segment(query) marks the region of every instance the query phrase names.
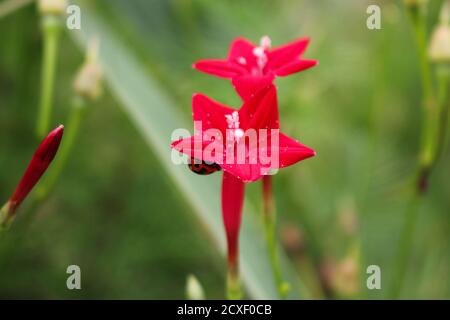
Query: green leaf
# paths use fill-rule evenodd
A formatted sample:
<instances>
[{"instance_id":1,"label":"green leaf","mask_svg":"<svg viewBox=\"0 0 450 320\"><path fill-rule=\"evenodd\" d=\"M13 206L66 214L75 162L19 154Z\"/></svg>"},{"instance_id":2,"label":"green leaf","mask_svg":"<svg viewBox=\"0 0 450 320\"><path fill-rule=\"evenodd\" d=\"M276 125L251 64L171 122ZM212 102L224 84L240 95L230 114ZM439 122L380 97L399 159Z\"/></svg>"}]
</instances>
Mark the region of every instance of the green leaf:
<instances>
[{"instance_id":1,"label":"green leaf","mask_svg":"<svg viewBox=\"0 0 450 320\"><path fill-rule=\"evenodd\" d=\"M162 90L151 74L130 48L114 31L112 27L99 11L88 5L84 5L82 11L82 30L71 32L81 46L85 47L90 37L98 36L100 43L100 59L110 91L113 93L160 161L162 166L179 190L185 201L194 209L201 223L205 228L222 253L225 253L225 240L220 207L220 186L221 174L205 177L194 176L185 166L174 165L171 160L171 135L174 129L181 128L193 128L191 124L181 115L180 106L176 106L168 94ZM242 280L249 295L256 299L277 299L278 295L273 279L268 257L266 251L264 233L259 215L255 211L247 200L244 209L240 243L240 263ZM290 299L300 298L299 289L300 283L295 273L284 255L282 256L283 273L287 281L291 283ZM152 208L148 208L150 215Z\"/></svg>"}]
</instances>

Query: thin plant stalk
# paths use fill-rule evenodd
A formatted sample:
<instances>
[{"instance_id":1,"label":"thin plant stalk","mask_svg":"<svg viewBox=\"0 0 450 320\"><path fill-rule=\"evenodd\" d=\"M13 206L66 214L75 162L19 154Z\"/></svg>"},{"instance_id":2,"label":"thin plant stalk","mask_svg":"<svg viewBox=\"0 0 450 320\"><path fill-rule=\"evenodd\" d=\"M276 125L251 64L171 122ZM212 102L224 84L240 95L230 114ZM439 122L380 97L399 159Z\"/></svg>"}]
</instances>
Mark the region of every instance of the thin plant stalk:
<instances>
[{"instance_id":1,"label":"thin plant stalk","mask_svg":"<svg viewBox=\"0 0 450 320\"><path fill-rule=\"evenodd\" d=\"M404 219L404 224L401 230L400 236L400 240L394 267L395 268L389 292L390 298L395 299L400 295L403 284L406 271L412 248L413 237L422 196L428 185L429 168L432 162L433 144L433 129L435 109L433 105L433 91L430 67L427 54L427 37L425 8L420 6L409 10L412 23L419 60L422 89L423 94L422 109L423 114L422 118L421 139L419 155L419 163L417 177L413 182L413 187L410 199L408 203Z\"/></svg>"},{"instance_id":2,"label":"thin plant stalk","mask_svg":"<svg viewBox=\"0 0 450 320\"><path fill-rule=\"evenodd\" d=\"M57 60L57 56L62 25L60 17L52 14L45 14L42 18L43 40L42 74L41 75L41 87L39 109L37 128L37 134L39 138L43 137L48 130L51 120L54 90L55 75Z\"/></svg>"},{"instance_id":3,"label":"thin plant stalk","mask_svg":"<svg viewBox=\"0 0 450 320\"><path fill-rule=\"evenodd\" d=\"M404 219L404 223L401 230L400 235L397 254L394 267L394 271L388 294L390 299L395 299L399 297L403 284L405 274L412 249L412 244L413 236L421 202L421 194L414 182L413 187L412 194L408 203Z\"/></svg>"},{"instance_id":4,"label":"thin plant stalk","mask_svg":"<svg viewBox=\"0 0 450 320\"><path fill-rule=\"evenodd\" d=\"M278 255L276 241L276 213L272 187L272 176L268 175L263 177L263 215L265 234L268 253L274 277L279 294L282 299L286 299L289 289L289 284L283 280Z\"/></svg>"},{"instance_id":5,"label":"thin plant stalk","mask_svg":"<svg viewBox=\"0 0 450 320\"><path fill-rule=\"evenodd\" d=\"M449 109L450 107L449 99L450 83L450 67L446 65L439 65L437 70L438 84L438 94L439 116L440 123L438 133L438 139L435 160L434 158L434 162L436 162L445 150L447 133L448 131Z\"/></svg>"},{"instance_id":6,"label":"thin plant stalk","mask_svg":"<svg viewBox=\"0 0 450 320\"><path fill-rule=\"evenodd\" d=\"M420 69L423 97L423 120L421 132L421 142L419 156L419 164L416 178L414 181L412 193L408 204L405 216L405 221L400 236L399 248L397 253L394 274L389 293L391 299L397 298L400 294L412 249L414 234L421 205L427 190L429 177L445 144L445 137L448 123L447 119L448 115L447 99L448 91L448 74L441 73L442 70L438 70L438 95L437 100L434 94L430 64L428 59L427 46L426 16L423 6L410 11L420 63Z\"/></svg>"},{"instance_id":7,"label":"thin plant stalk","mask_svg":"<svg viewBox=\"0 0 450 320\"><path fill-rule=\"evenodd\" d=\"M236 264L230 264L229 262L228 266L227 279L227 290L227 299L230 300L240 300L242 297L242 293L239 276L239 271Z\"/></svg>"},{"instance_id":8,"label":"thin plant stalk","mask_svg":"<svg viewBox=\"0 0 450 320\"><path fill-rule=\"evenodd\" d=\"M86 99L77 95L73 99L70 113L66 128L65 138L62 144L57 158L52 168L36 192L36 200L38 203L42 201L51 193L59 179L61 174L64 169L71 154L79 133L80 128L86 113Z\"/></svg>"}]
</instances>

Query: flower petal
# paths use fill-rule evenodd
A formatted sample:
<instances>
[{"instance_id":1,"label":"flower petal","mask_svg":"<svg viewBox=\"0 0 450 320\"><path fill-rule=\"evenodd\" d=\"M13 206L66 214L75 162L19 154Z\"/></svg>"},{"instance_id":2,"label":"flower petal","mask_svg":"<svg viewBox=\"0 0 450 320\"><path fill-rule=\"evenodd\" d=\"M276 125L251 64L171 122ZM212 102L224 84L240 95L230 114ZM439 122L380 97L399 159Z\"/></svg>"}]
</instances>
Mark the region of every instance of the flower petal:
<instances>
[{"instance_id":1,"label":"flower petal","mask_svg":"<svg viewBox=\"0 0 450 320\"><path fill-rule=\"evenodd\" d=\"M275 71L276 75L279 76L285 76L308 69L317 65L318 65L318 61L316 60L309 60L305 59L305 60L296 61L288 64L276 70Z\"/></svg>"},{"instance_id":2,"label":"flower petal","mask_svg":"<svg viewBox=\"0 0 450 320\"><path fill-rule=\"evenodd\" d=\"M271 152L278 152L279 158L279 163L278 168L283 168L294 164L298 162L314 156L316 155L316 152L310 148L289 137L282 133L279 133L279 148L271 148Z\"/></svg>"},{"instance_id":3,"label":"flower petal","mask_svg":"<svg viewBox=\"0 0 450 320\"><path fill-rule=\"evenodd\" d=\"M235 77L244 73L246 73L246 68L241 67L237 64L231 63L225 60L201 60L193 64L193 68L197 69L199 71L219 77L226 78L230 78Z\"/></svg>"},{"instance_id":4,"label":"flower petal","mask_svg":"<svg viewBox=\"0 0 450 320\"><path fill-rule=\"evenodd\" d=\"M239 58L244 58L246 62L246 65L256 66L256 58L253 51L256 46L245 38L237 38L232 42L228 56L228 60L231 62L238 62Z\"/></svg>"},{"instance_id":5,"label":"flower petal","mask_svg":"<svg viewBox=\"0 0 450 320\"><path fill-rule=\"evenodd\" d=\"M244 182L254 182L262 178L270 169L270 167L265 167L260 164L252 164L248 163L242 164L230 164L224 163L220 165L224 171L232 175L236 178Z\"/></svg>"},{"instance_id":6,"label":"flower petal","mask_svg":"<svg viewBox=\"0 0 450 320\"><path fill-rule=\"evenodd\" d=\"M232 113L236 109L233 109L214 100L202 94L194 94L192 100L193 121L201 121L202 125L202 131L210 129L216 129L221 130L225 137L225 131L228 127L225 115ZM194 129L199 130L199 127Z\"/></svg>"},{"instance_id":7,"label":"flower petal","mask_svg":"<svg viewBox=\"0 0 450 320\"><path fill-rule=\"evenodd\" d=\"M232 79L232 83L235 89L242 99L243 101L247 101L252 97L260 90L270 85L273 81L275 77L272 72L268 74L263 76L242 75L242 76L235 77Z\"/></svg>"},{"instance_id":8,"label":"flower petal","mask_svg":"<svg viewBox=\"0 0 450 320\"><path fill-rule=\"evenodd\" d=\"M300 55L305 51L307 47L309 42L309 38L303 38L282 46L274 48L268 52L269 64L269 68L275 70L295 61L299 59Z\"/></svg>"},{"instance_id":9,"label":"flower petal","mask_svg":"<svg viewBox=\"0 0 450 320\"><path fill-rule=\"evenodd\" d=\"M234 268L238 268L239 234L241 224L243 203L244 199L245 187L245 183L238 179L231 174L225 171L223 174L222 189L222 215L226 233L228 253L228 262L230 267Z\"/></svg>"},{"instance_id":10,"label":"flower petal","mask_svg":"<svg viewBox=\"0 0 450 320\"><path fill-rule=\"evenodd\" d=\"M201 135L196 135L185 138L172 142L171 147L172 148L180 152L188 155L197 159L202 160L203 149L211 142L202 139Z\"/></svg>"},{"instance_id":11,"label":"flower petal","mask_svg":"<svg viewBox=\"0 0 450 320\"><path fill-rule=\"evenodd\" d=\"M171 148L198 160L214 163L220 164L223 162L224 156L223 147L217 148L213 148L214 144L214 141L204 139L201 135L195 135L190 137L184 138L176 141L171 144ZM220 142L220 146L222 146L222 142Z\"/></svg>"},{"instance_id":12,"label":"flower petal","mask_svg":"<svg viewBox=\"0 0 450 320\"><path fill-rule=\"evenodd\" d=\"M277 92L274 85L271 85L261 90L252 98L244 103L240 111L243 119L249 119L242 124L244 130L251 128L256 130L263 129L275 129L279 128L279 119L277 97Z\"/></svg>"},{"instance_id":13,"label":"flower petal","mask_svg":"<svg viewBox=\"0 0 450 320\"><path fill-rule=\"evenodd\" d=\"M250 74L259 68L257 62L257 58L254 53L254 50L256 46L249 41L243 38L237 38L232 42L228 56L228 62L243 68L244 72L241 73L241 75Z\"/></svg>"}]
</instances>

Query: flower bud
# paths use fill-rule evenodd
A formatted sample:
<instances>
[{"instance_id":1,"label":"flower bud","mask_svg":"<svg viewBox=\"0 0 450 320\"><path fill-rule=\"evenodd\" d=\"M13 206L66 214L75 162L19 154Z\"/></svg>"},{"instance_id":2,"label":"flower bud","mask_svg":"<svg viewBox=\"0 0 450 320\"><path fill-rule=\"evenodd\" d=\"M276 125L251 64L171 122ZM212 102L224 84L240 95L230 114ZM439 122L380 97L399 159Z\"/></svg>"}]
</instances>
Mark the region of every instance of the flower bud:
<instances>
[{"instance_id":1,"label":"flower bud","mask_svg":"<svg viewBox=\"0 0 450 320\"><path fill-rule=\"evenodd\" d=\"M64 13L66 9L67 5L67 0L39 0L38 3L38 8L40 13L43 14L51 14L60 15Z\"/></svg>"},{"instance_id":2,"label":"flower bud","mask_svg":"<svg viewBox=\"0 0 450 320\"><path fill-rule=\"evenodd\" d=\"M359 261L360 263L359 252L359 247L355 245L342 260L337 261L334 259L326 259L321 268L321 274L327 288L336 294L341 297L352 297L359 291L360 276Z\"/></svg>"},{"instance_id":3,"label":"flower bud","mask_svg":"<svg viewBox=\"0 0 450 320\"><path fill-rule=\"evenodd\" d=\"M192 300L205 300L205 294L203 289L199 281L195 276L191 274L192 275L188 275L187 279L186 288L186 295L187 299Z\"/></svg>"},{"instance_id":4,"label":"flower bud","mask_svg":"<svg viewBox=\"0 0 450 320\"><path fill-rule=\"evenodd\" d=\"M304 254L306 244L303 232L293 223L284 225L281 229L281 242L288 253L293 256L298 256Z\"/></svg>"},{"instance_id":5,"label":"flower bud","mask_svg":"<svg viewBox=\"0 0 450 320\"><path fill-rule=\"evenodd\" d=\"M102 84L103 75L102 70L98 62L98 41L96 40L91 41L87 50L87 54L85 62L80 69L75 79L74 84L74 91L80 96L90 100L94 100L98 99L101 95L103 91Z\"/></svg>"},{"instance_id":6,"label":"flower bud","mask_svg":"<svg viewBox=\"0 0 450 320\"><path fill-rule=\"evenodd\" d=\"M341 295L350 296L358 292L359 286L359 281L358 277L359 271L357 261L352 257L347 257L342 261L338 263L334 275L332 285L335 291Z\"/></svg>"},{"instance_id":7,"label":"flower bud","mask_svg":"<svg viewBox=\"0 0 450 320\"><path fill-rule=\"evenodd\" d=\"M433 33L429 49L429 57L432 62L439 63L450 63L450 25L439 25Z\"/></svg>"},{"instance_id":8,"label":"flower bud","mask_svg":"<svg viewBox=\"0 0 450 320\"><path fill-rule=\"evenodd\" d=\"M337 219L338 217L338 224L340 228L345 234L349 236L353 236L357 234L359 227L359 221L357 212L356 205L353 198L349 197L343 197L338 204Z\"/></svg>"},{"instance_id":9,"label":"flower bud","mask_svg":"<svg viewBox=\"0 0 450 320\"><path fill-rule=\"evenodd\" d=\"M9 200L1 210L0 213L0 225L7 226L15 214L17 209L45 172L53 160L59 147L62 137L65 128L61 125L52 131L40 144L32 158L20 182L15 191Z\"/></svg>"},{"instance_id":10,"label":"flower bud","mask_svg":"<svg viewBox=\"0 0 450 320\"><path fill-rule=\"evenodd\" d=\"M429 57L432 62L437 63L450 63L450 26L449 22L450 12L450 2L447 2L443 7L441 14L440 21L439 25L437 26L432 35L429 48Z\"/></svg>"}]
</instances>

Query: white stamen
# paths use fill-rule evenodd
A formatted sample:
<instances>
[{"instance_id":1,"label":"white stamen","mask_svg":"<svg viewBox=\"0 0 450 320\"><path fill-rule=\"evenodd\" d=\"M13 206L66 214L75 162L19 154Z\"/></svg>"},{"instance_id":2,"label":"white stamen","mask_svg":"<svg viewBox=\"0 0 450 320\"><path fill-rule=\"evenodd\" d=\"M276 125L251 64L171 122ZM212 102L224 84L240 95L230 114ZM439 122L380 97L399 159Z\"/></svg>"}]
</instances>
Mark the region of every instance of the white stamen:
<instances>
[{"instance_id":1,"label":"white stamen","mask_svg":"<svg viewBox=\"0 0 450 320\"><path fill-rule=\"evenodd\" d=\"M271 48L271 39L266 35L264 36L260 39L260 47L261 47L266 50Z\"/></svg>"},{"instance_id":2,"label":"white stamen","mask_svg":"<svg viewBox=\"0 0 450 320\"><path fill-rule=\"evenodd\" d=\"M225 116L228 126L229 129L235 129L231 132L233 133L233 138L237 141L244 136L244 132L240 127L239 113L237 111L233 111L231 115L225 115Z\"/></svg>"},{"instance_id":3,"label":"white stamen","mask_svg":"<svg viewBox=\"0 0 450 320\"><path fill-rule=\"evenodd\" d=\"M239 115L237 111L233 111L231 115L225 115L229 130L230 129L238 129L240 124L239 119Z\"/></svg>"},{"instance_id":4,"label":"white stamen","mask_svg":"<svg viewBox=\"0 0 450 320\"><path fill-rule=\"evenodd\" d=\"M257 62L259 70L261 73L268 61L268 58L265 51L266 50L265 47L261 46L260 47L256 47L253 49L253 53L256 58L257 58Z\"/></svg>"}]
</instances>

